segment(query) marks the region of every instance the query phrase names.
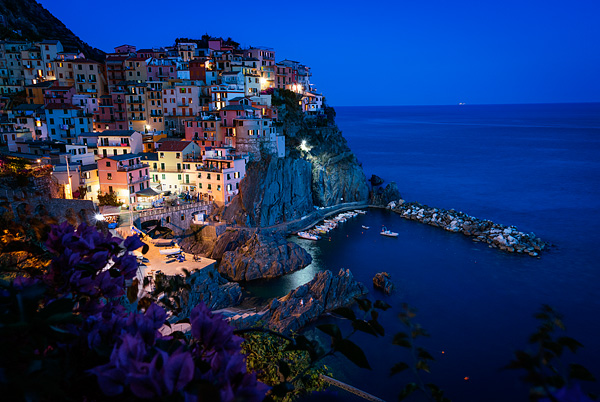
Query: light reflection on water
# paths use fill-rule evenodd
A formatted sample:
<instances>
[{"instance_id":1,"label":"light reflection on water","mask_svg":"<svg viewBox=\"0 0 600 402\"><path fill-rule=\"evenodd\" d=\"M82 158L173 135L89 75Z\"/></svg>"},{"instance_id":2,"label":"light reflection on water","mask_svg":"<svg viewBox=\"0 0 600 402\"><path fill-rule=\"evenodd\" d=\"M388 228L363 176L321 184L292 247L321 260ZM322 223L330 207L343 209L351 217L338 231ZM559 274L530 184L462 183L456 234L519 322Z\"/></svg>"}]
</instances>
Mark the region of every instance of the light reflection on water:
<instances>
[{"instance_id":1,"label":"light reflection on water","mask_svg":"<svg viewBox=\"0 0 600 402\"><path fill-rule=\"evenodd\" d=\"M312 280L317 272L325 269L323 263L320 258L321 253L320 248L317 243L311 240L301 239L294 236L288 239L304 248L313 258L312 262L306 267L284 277L267 280L258 280L243 284L243 288L251 296L266 300L277 297L281 297L285 295L290 291Z\"/></svg>"}]
</instances>

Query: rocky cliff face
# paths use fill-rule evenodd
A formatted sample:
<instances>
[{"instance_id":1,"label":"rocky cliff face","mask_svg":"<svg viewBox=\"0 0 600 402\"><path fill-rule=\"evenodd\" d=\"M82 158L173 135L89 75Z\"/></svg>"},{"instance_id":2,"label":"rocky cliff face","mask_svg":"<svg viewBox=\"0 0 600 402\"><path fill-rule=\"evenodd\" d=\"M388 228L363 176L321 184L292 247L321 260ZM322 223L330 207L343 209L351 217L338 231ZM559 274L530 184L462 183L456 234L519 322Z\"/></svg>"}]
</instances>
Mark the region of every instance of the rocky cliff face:
<instances>
[{"instance_id":1,"label":"rocky cliff face","mask_svg":"<svg viewBox=\"0 0 600 402\"><path fill-rule=\"evenodd\" d=\"M287 99L288 102L278 106L280 125L279 131L285 135L286 145L286 158L264 158L259 162L249 164L246 176L240 186L240 193L223 212L223 218L245 226L265 227L300 218L314 210L314 206L323 207L339 204L344 202L367 201L369 192L365 176L357 159L348 146L341 132L332 121L325 121L307 117L296 108L298 102L294 99ZM274 105L283 101L274 93ZM295 95L287 93L287 98Z\"/></svg>"},{"instance_id":2,"label":"rocky cliff face","mask_svg":"<svg viewBox=\"0 0 600 402\"><path fill-rule=\"evenodd\" d=\"M6 19L6 27L0 27L0 34L2 38L35 41L47 39L58 39L66 50L75 51L80 50L89 58L100 61L104 60L105 54L100 50L92 47L84 42L71 31L59 20L40 4L34 0L0 0L0 14ZM20 31L20 35L14 31Z\"/></svg>"},{"instance_id":3,"label":"rocky cliff face","mask_svg":"<svg viewBox=\"0 0 600 402\"><path fill-rule=\"evenodd\" d=\"M313 197L311 184L312 176L310 162L303 159L289 157L283 158L270 157L248 165L247 173L240 186L240 193L223 212L223 218L230 222L253 227L264 227L299 218L313 210Z\"/></svg>"},{"instance_id":4,"label":"rocky cliff face","mask_svg":"<svg viewBox=\"0 0 600 402\"><path fill-rule=\"evenodd\" d=\"M269 308L257 314L235 320L231 323L238 327L249 327L261 322L268 328L286 334L297 331L323 314L334 309L354 303L355 299L364 295L368 292L366 288L362 283L355 281L350 271L341 269L336 276L330 271L323 271L317 274L312 281L297 288L281 299L274 299Z\"/></svg>"},{"instance_id":5,"label":"rocky cliff face","mask_svg":"<svg viewBox=\"0 0 600 402\"><path fill-rule=\"evenodd\" d=\"M234 281L248 281L258 279L279 277L307 266L312 260L310 254L301 247L294 243L286 241L284 237L279 235L254 233L246 242L233 250L224 252L218 269L221 274Z\"/></svg>"},{"instance_id":6,"label":"rocky cliff face","mask_svg":"<svg viewBox=\"0 0 600 402\"><path fill-rule=\"evenodd\" d=\"M193 272L186 281L190 286L189 290L186 289L182 290L181 298L183 303L182 317L187 317L191 311L198 303L202 301L212 310L220 309L237 305L241 302L242 294L240 286L236 283L229 282L225 279L212 267L207 268Z\"/></svg>"}]
</instances>

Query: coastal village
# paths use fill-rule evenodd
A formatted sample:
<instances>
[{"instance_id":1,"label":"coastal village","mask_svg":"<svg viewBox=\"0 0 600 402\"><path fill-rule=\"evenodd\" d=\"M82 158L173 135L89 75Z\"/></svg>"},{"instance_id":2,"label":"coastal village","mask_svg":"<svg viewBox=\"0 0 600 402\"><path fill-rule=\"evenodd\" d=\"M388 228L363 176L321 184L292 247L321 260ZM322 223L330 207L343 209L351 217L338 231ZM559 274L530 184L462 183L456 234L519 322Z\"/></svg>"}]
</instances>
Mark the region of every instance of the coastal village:
<instances>
[{"instance_id":1,"label":"coastal village","mask_svg":"<svg viewBox=\"0 0 600 402\"><path fill-rule=\"evenodd\" d=\"M126 252L112 261L134 256L134 273L127 283L127 297L132 304L152 299L171 309L155 329L163 336L193 330L190 317L201 307L220 315L234 328L243 330L260 326L288 336L329 313L348 306L368 294L368 287L353 278L350 269L323 270L282 297L253 301L242 289L248 281L277 278L308 266L313 259L302 243L322 240L347 220L360 220L362 232L369 230L366 207L387 209L403 217L465 235L504 251L537 256L547 245L533 234L450 210L403 202L395 182L383 186L383 180L373 175L368 185L364 172L334 122L335 114L311 82L311 68L294 60L276 60L274 49L263 47L240 48L234 41L205 36L200 40L177 40L173 46L143 50L127 44L116 47L102 62L86 58L82 52L65 51L59 40L0 41L0 169L3 173L0 200L3 223L7 216L19 223L50 217L74 226L84 222L123 241ZM388 295L395 290L390 273L374 271L373 286ZM368 400L380 399L326 376L318 378ZM384 227L372 230L391 241L398 241L399 233ZM370 332L380 333L375 314ZM133 249L132 234L144 240ZM20 176L31 179L27 185L19 185ZM77 229L77 237L87 230L84 224ZM301 240L290 241L289 234L296 233ZM110 271L110 262L97 272Z\"/></svg>"},{"instance_id":2,"label":"coastal village","mask_svg":"<svg viewBox=\"0 0 600 402\"><path fill-rule=\"evenodd\" d=\"M7 41L0 42L0 89L1 95L0 138L8 150L4 155L28 160L32 166L50 166L65 199L78 198L97 202L101 194L112 194L124 208L147 209L164 202L164 194L183 195L190 199L225 205L237 194L249 161L259 159L261 152L281 157L285 156L285 138L278 130L277 110L272 104L271 95L274 89L286 89L299 94L302 111L308 115L323 114L323 95L316 92L310 81L310 68L296 61L286 60L276 61L274 49L260 47L244 49L220 39L206 38L198 41L178 42L173 46L153 49L139 49L131 45L118 46L106 56L104 63L85 58L83 53L65 51L59 40L44 40L39 42ZM5 96L24 92L20 103Z\"/></svg>"}]
</instances>

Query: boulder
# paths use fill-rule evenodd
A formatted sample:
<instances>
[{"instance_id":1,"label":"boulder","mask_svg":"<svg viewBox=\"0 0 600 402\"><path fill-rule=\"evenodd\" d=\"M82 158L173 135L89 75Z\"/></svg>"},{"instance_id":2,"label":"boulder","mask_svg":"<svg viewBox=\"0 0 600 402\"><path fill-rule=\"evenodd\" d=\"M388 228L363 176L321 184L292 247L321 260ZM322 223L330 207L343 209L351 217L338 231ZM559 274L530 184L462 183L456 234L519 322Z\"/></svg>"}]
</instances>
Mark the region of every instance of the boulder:
<instances>
[{"instance_id":1,"label":"boulder","mask_svg":"<svg viewBox=\"0 0 600 402\"><path fill-rule=\"evenodd\" d=\"M365 286L361 283L356 281L350 271L341 269L336 276L330 271L319 272L311 281L293 290L287 295L280 299L277 303L273 302L268 310L261 318L268 328L283 333L288 333L296 331L313 321L326 312L354 303L355 299L364 295L368 292Z\"/></svg>"},{"instance_id":2,"label":"boulder","mask_svg":"<svg viewBox=\"0 0 600 402\"><path fill-rule=\"evenodd\" d=\"M381 187L374 188L371 193L371 197L370 201L372 205L379 206L385 206L392 202L400 200L401 196L398 188L396 182L392 182L385 186L385 188Z\"/></svg>"},{"instance_id":3,"label":"boulder","mask_svg":"<svg viewBox=\"0 0 600 402\"><path fill-rule=\"evenodd\" d=\"M377 273L373 279L373 284L375 288L380 290L387 294L391 294L395 287L391 279L391 275L386 272Z\"/></svg>"},{"instance_id":4,"label":"boulder","mask_svg":"<svg viewBox=\"0 0 600 402\"><path fill-rule=\"evenodd\" d=\"M242 292L239 284L228 281L224 278L211 266L195 271L184 281L190 285L190 289L181 289L182 312L181 317L189 317L190 312L198 303L203 302L212 310L221 309L238 305L242 299Z\"/></svg>"},{"instance_id":5,"label":"boulder","mask_svg":"<svg viewBox=\"0 0 600 402\"><path fill-rule=\"evenodd\" d=\"M370 181L372 186L378 186L382 184L383 184L384 180L378 176L373 174L369 180Z\"/></svg>"},{"instance_id":6,"label":"boulder","mask_svg":"<svg viewBox=\"0 0 600 402\"><path fill-rule=\"evenodd\" d=\"M224 251L218 268L219 272L234 281L248 281L257 279L274 278L293 272L306 266L313 260L310 254L300 246L295 243L289 242L280 234L261 233L254 231L249 237L239 236L235 239L238 243L233 247L229 242L225 249L230 251Z\"/></svg>"}]
</instances>

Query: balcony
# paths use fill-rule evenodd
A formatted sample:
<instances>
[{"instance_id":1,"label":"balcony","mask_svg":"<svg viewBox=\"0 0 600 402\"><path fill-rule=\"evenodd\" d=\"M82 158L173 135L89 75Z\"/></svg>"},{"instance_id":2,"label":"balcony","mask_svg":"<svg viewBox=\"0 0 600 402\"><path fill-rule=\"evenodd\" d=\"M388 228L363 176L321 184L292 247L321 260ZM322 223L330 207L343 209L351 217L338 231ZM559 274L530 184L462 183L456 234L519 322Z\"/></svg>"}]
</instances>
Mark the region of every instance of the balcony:
<instances>
[{"instance_id":1,"label":"balcony","mask_svg":"<svg viewBox=\"0 0 600 402\"><path fill-rule=\"evenodd\" d=\"M76 80L77 83L85 83L86 81L85 77L77 77Z\"/></svg>"},{"instance_id":2,"label":"balcony","mask_svg":"<svg viewBox=\"0 0 600 402\"><path fill-rule=\"evenodd\" d=\"M149 164L147 163L136 163L138 164L128 165L118 165L117 168L118 171L130 171L143 168L149 168Z\"/></svg>"},{"instance_id":3,"label":"balcony","mask_svg":"<svg viewBox=\"0 0 600 402\"><path fill-rule=\"evenodd\" d=\"M203 160L202 156L184 156L183 161L186 162L200 163L204 161Z\"/></svg>"},{"instance_id":4,"label":"balcony","mask_svg":"<svg viewBox=\"0 0 600 402\"><path fill-rule=\"evenodd\" d=\"M150 177L149 175L144 175L141 177L129 177L128 184L135 184L141 182L147 181L151 178Z\"/></svg>"},{"instance_id":5,"label":"balcony","mask_svg":"<svg viewBox=\"0 0 600 402\"><path fill-rule=\"evenodd\" d=\"M131 99L131 97L128 103L133 104L143 104L146 102L140 98L136 99Z\"/></svg>"}]
</instances>

